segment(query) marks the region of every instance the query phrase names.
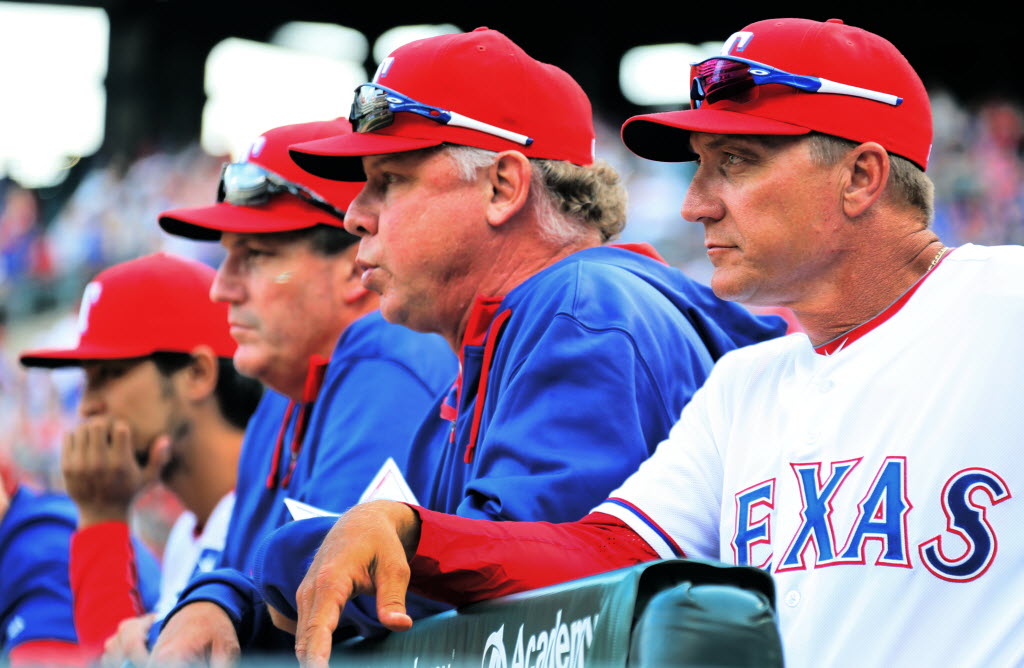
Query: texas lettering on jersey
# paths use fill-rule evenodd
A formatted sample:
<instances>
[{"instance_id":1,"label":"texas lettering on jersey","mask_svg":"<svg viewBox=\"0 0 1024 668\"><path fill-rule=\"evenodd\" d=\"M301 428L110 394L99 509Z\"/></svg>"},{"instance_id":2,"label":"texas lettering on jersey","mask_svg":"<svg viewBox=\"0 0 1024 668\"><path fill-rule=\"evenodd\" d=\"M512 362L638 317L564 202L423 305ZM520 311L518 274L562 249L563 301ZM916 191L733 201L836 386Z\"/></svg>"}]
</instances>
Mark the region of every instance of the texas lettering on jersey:
<instances>
[{"instance_id":1,"label":"texas lettering on jersey","mask_svg":"<svg viewBox=\"0 0 1024 668\"><path fill-rule=\"evenodd\" d=\"M988 518L988 510L1013 496L1002 476L983 468L967 468L950 475L937 499L946 517L946 526L936 526L934 536L911 547L908 526L915 508L907 493L908 465L905 457L891 456L883 461L854 509L845 509L853 519L841 527L835 501L855 468L866 465L860 458L824 464L820 462L790 464L802 505L797 530L785 541L773 541L773 531L778 521L775 509L779 481L774 478L757 483L735 494L735 530L730 544L736 564L756 566L776 573L843 565L865 565L873 557L875 565L908 568L920 565L937 577L950 582L969 582L982 576L993 562L998 550L997 532ZM774 554L772 545L786 545L781 554Z\"/></svg>"}]
</instances>

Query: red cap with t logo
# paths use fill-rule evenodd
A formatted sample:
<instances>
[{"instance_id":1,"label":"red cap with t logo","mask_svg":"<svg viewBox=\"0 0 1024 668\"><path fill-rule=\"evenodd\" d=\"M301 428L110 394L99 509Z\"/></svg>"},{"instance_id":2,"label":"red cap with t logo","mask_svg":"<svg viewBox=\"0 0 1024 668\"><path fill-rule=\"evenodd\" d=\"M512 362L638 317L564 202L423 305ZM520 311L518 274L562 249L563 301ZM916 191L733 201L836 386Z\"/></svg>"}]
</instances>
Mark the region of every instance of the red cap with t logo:
<instances>
[{"instance_id":1,"label":"red cap with t logo","mask_svg":"<svg viewBox=\"0 0 1024 668\"><path fill-rule=\"evenodd\" d=\"M225 201L207 206L175 209L161 212L158 223L169 233L199 240L218 241L222 232L243 233L267 233L300 230L322 224L342 228L342 216L363 185L363 182L346 182L319 178L297 167L288 154L288 147L295 143L331 137L351 131L349 121L342 119L303 123L277 127L262 134L252 143L243 161L268 171L281 182L286 182L309 193L308 197L317 197L337 210L336 214L301 197L285 192L270 197L260 204L236 205Z\"/></svg>"},{"instance_id":2,"label":"red cap with t logo","mask_svg":"<svg viewBox=\"0 0 1024 668\"><path fill-rule=\"evenodd\" d=\"M497 151L515 149L529 157L568 161L582 166L593 163L595 135L590 101L573 77L555 66L537 61L502 33L483 27L470 32L437 36L411 42L395 50L379 67L372 83L392 90L409 103L418 103L470 119L492 130L473 129L457 122L440 122L444 114L414 113L398 107L380 110L389 115L389 124L333 138L292 146L292 156L300 166L319 176L338 179L363 177L359 156L404 152L450 143ZM523 137L520 141L507 138L509 134Z\"/></svg>"},{"instance_id":3,"label":"red cap with t logo","mask_svg":"<svg viewBox=\"0 0 1024 668\"><path fill-rule=\"evenodd\" d=\"M235 351L236 343L229 333L227 303L213 303L208 295L216 272L212 268L197 261L162 252L149 255L113 266L101 272L85 287L79 314L79 341L74 348L32 350L20 354L21 364L31 367L48 367L77 366L87 360L123 359L148 356L156 352L190 352L200 345L210 346L218 357L231 358Z\"/></svg>"},{"instance_id":4,"label":"red cap with t logo","mask_svg":"<svg viewBox=\"0 0 1024 668\"><path fill-rule=\"evenodd\" d=\"M907 158L923 169L927 167L932 141L932 118L927 93L921 80L907 60L889 41L868 31L844 24L839 18L821 22L804 19L771 19L751 24L725 42L722 55L761 64L787 73L828 80L815 92L780 83L757 84L753 95L731 96L727 94L689 110L648 114L629 119L622 128L622 138L627 147L639 156L658 161L686 161L695 159L687 141L690 131L721 134L799 135L814 131L858 142L876 141L891 153ZM852 87L901 99L897 105L848 93L825 92ZM829 86L832 81L843 86Z\"/></svg>"}]
</instances>

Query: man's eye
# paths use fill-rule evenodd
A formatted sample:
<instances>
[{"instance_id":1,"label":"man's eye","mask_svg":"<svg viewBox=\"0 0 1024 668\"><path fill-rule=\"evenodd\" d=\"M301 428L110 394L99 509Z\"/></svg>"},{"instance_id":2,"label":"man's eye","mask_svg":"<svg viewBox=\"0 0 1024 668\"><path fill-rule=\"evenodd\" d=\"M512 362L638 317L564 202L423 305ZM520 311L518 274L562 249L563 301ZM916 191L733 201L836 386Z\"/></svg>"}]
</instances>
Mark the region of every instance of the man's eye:
<instances>
[{"instance_id":1,"label":"man's eye","mask_svg":"<svg viewBox=\"0 0 1024 668\"><path fill-rule=\"evenodd\" d=\"M95 386L99 386L123 376L127 373L129 367L120 365L104 365L93 369L86 373L91 384Z\"/></svg>"}]
</instances>

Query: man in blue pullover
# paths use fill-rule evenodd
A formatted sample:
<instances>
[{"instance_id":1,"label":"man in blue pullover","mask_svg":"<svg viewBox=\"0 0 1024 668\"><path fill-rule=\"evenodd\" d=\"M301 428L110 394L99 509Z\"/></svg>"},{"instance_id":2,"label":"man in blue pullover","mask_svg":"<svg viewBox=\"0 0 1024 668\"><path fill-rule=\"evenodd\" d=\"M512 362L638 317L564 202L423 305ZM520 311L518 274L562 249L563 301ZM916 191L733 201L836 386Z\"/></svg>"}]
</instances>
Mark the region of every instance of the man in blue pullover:
<instances>
[{"instance_id":1,"label":"man in blue pullover","mask_svg":"<svg viewBox=\"0 0 1024 668\"><path fill-rule=\"evenodd\" d=\"M383 317L420 331L439 332L460 356L461 378L417 433L408 468L410 486L425 507L474 519L569 521L584 516L655 450L722 353L784 332L782 320L756 318L740 306L725 302L662 261L650 247L609 246L625 225L625 193L613 169L593 157L594 131L589 100L576 82L562 70L535 60L498 31L482 30L425 39L400 47L381 63L373 82L358 87L350 118L357 132L292 147L292 155L302 167L328 178L368 178L346 215L345 229L362 237L357 261L364 285L380 294ZM332 523L327 517L286 526L274 540L303 557L291 566L296 586ZM359 599L345 609L344 621L373 615L373 605ZM305 587L299 596L338 597L329 580L321 588ZM294 599L269 601L278 610L294 617Z\"/></svg>"},{"instance_id":2,"label":"man in blue pullover","mask_svg":"<svg viewBox=\"0 0 1024 668\"><path fill-rule=\"evenodd\" d=\"M360 185L317 178L297 168L287 155L288 145L349 131L347 120L288 125L268 131L256 140L243 161L225 165L216 205L163 212L159 222L166 231L195 239L220 241L227 251L210 291L213 300L227 302L230 331L238 345L233 361L240 372L260 380L269 388L248 426L241 452L235 504L219 568L193 579L165 621L150 660L160 666L181 659L191 663L215 653L262 652L291 648L292 641L271 626L265 607L248 576L256 546L264 536L310 507L339 513L365 498L402 498L388 492L405 463L413 434L435 397L450 386L457 373L454 356L439 336L419 334L384 321L377 310L378 296L362 286L355 258L359 239L341 228L346 209ZM386 402L367 399L380 395Z\"/></svg>"}]
</instances>

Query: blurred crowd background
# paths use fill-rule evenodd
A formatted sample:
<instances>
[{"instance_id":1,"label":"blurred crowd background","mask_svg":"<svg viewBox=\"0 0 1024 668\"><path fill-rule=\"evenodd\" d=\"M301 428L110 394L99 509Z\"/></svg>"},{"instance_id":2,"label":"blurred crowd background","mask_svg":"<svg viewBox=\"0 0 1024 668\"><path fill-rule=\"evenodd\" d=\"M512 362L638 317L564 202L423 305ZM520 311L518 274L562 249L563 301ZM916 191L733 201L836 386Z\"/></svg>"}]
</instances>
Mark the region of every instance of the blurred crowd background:
<instances>
[{"instance_id":1,"label":"blurred crowd background","mask_svg":"<svg viewBox=\"0 0 1024 668\"><path fill-rule=\"evenodd\" d=\"M75 166L72 179L60 189L28 189L5 177L0 180L0 460L12 461L26 478L43 487L62 488L58 459L63 432L77 421L75 410L82 382L79 370L26 371L17 364L17 353L28 348L71 344L76 340L78 299L86 282L104 267L160 249L194 257L214 266L220 261L220 245L196 243L164 234L156 223L157 213L168 208L213 203L221 165L229 156L211 155L200 148L199 140L170 149L148 143L133 154L96 155ZM1024 243L1024 164L1021 153L1024 136L1024 108L1016 99L981 95L974 98L936 87L931 92L936 133L929 173L937 188L935 228L948 245ZM616 167L625 181L630 195L629 225L621 240L652 242L666 259L704 282L710 275L700 226L682 221L678 212L692 167L642 161L625 150L618 138L620 111L603 109L594 101L598 127L598 155ZM165 518L177 512L172 496L155 489L140 503L138 530L159 550Z\"/></svg>"}]
</instances>

